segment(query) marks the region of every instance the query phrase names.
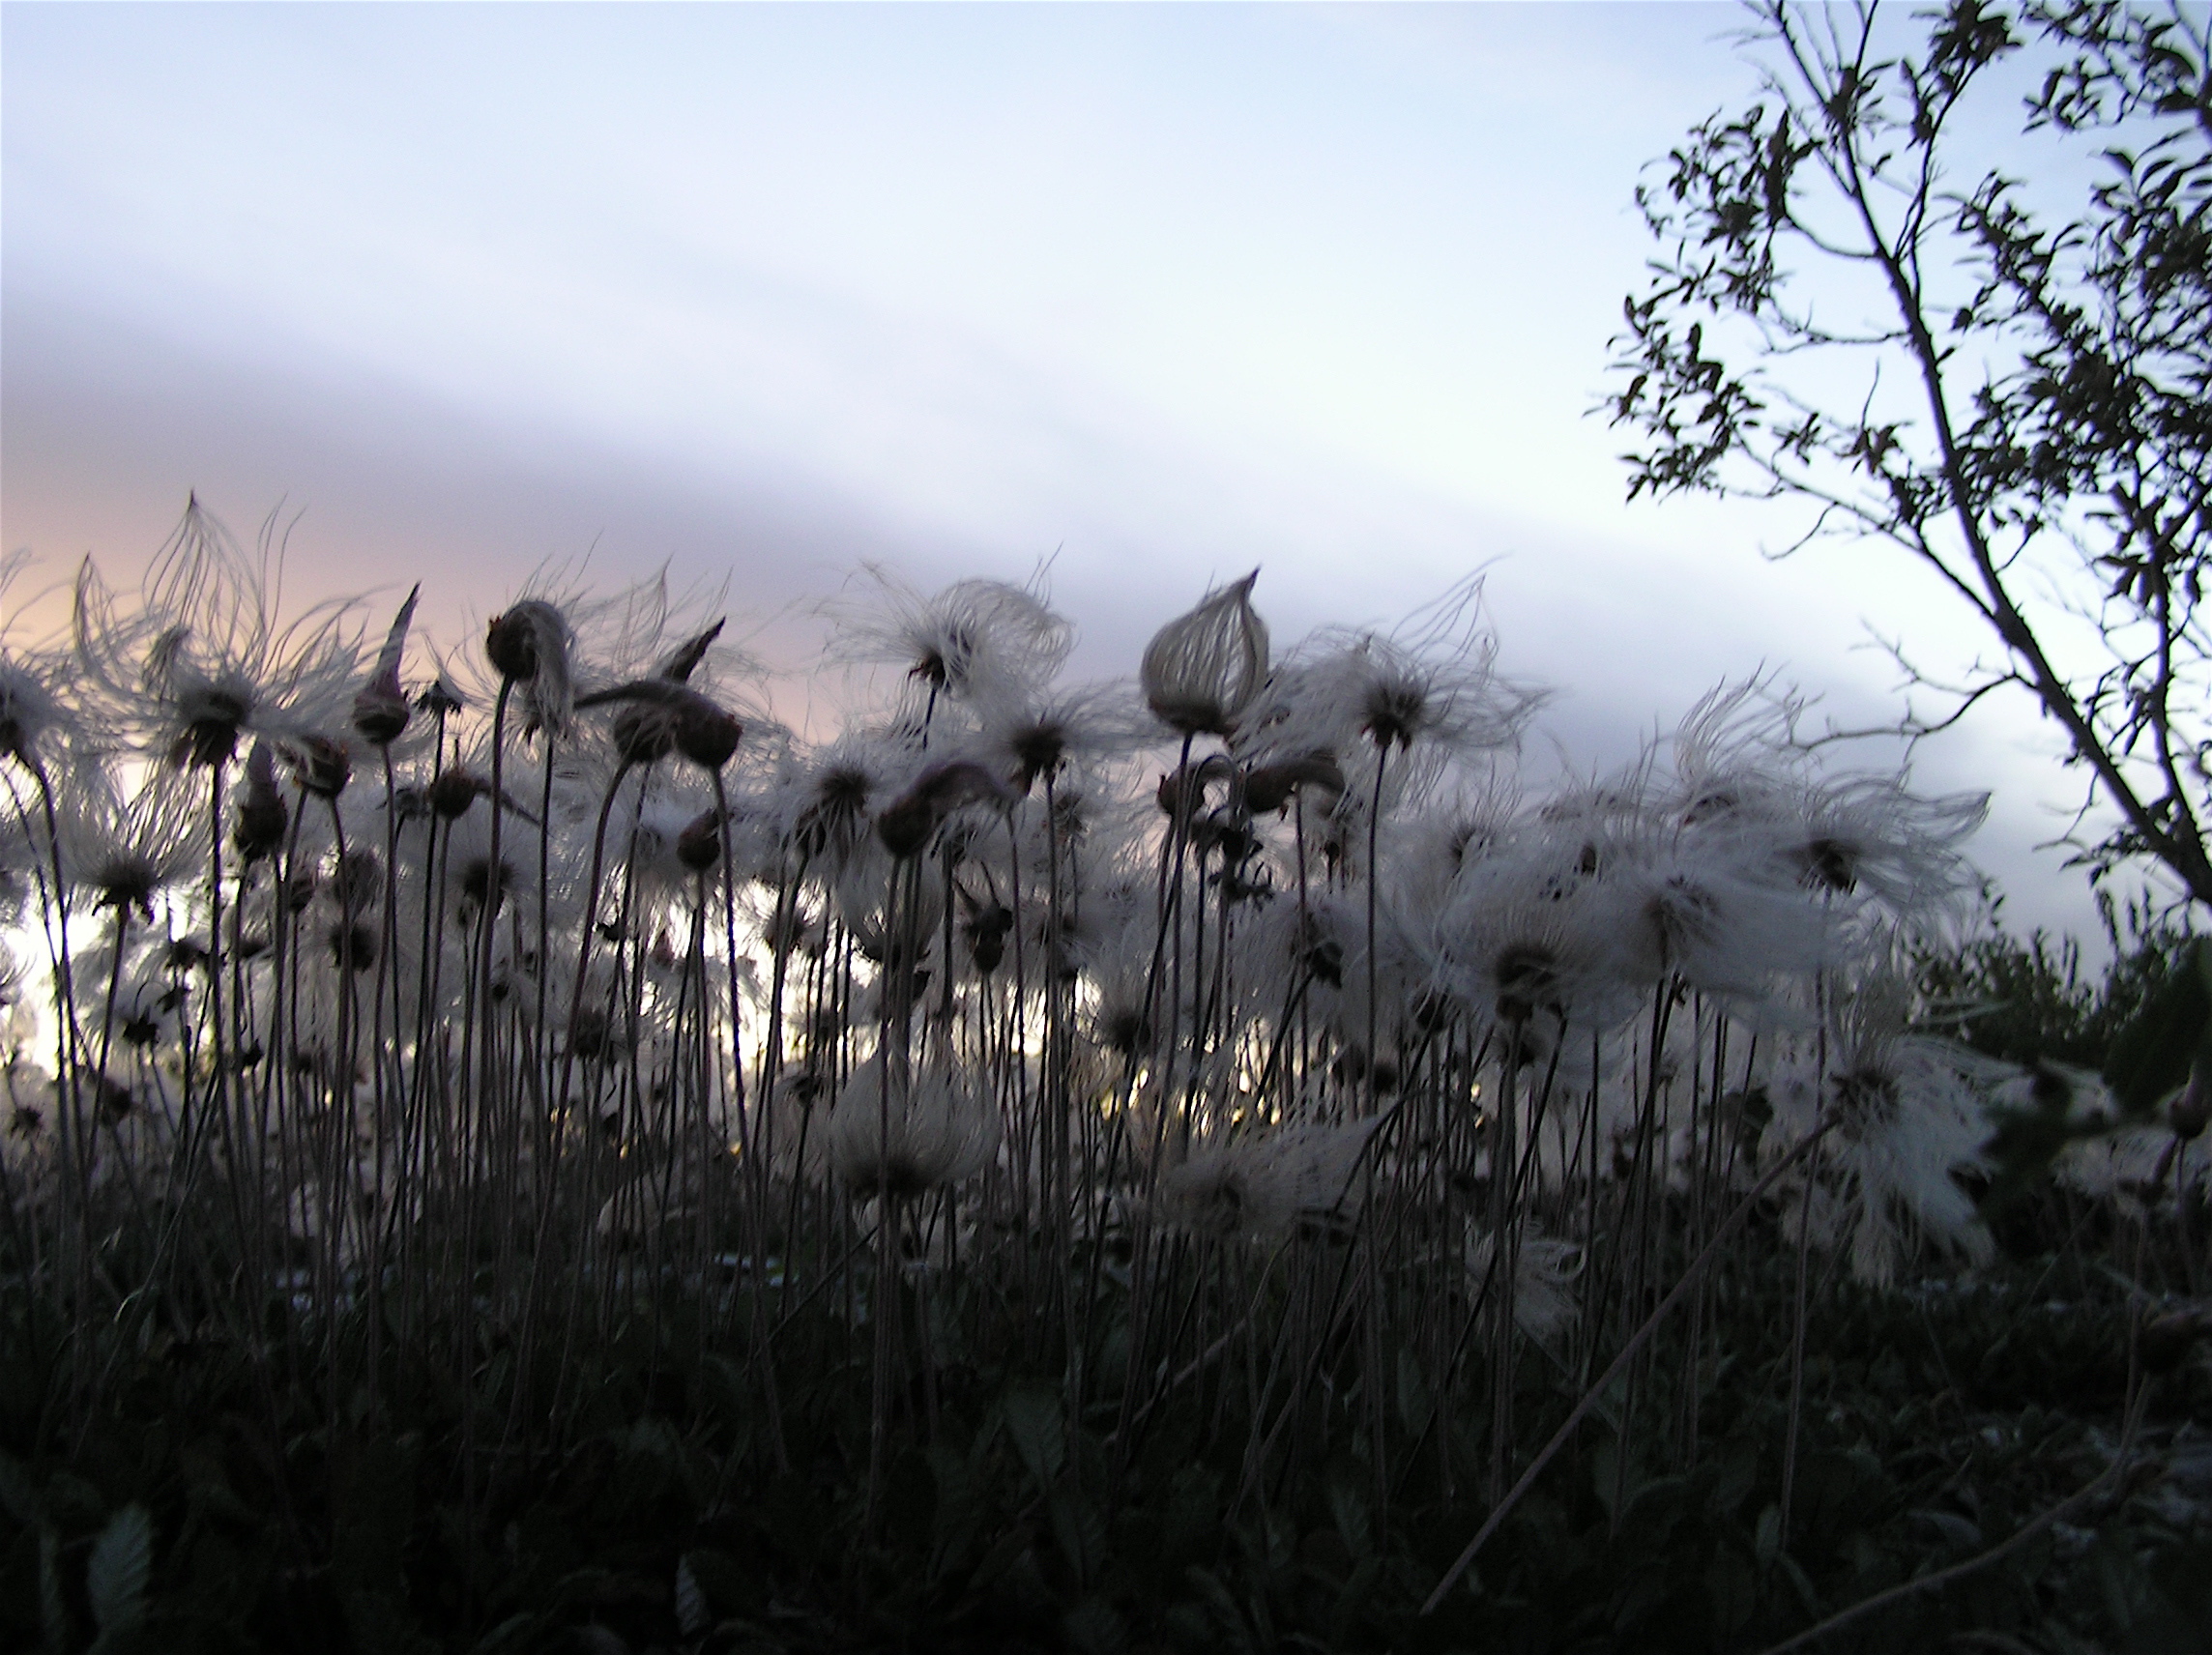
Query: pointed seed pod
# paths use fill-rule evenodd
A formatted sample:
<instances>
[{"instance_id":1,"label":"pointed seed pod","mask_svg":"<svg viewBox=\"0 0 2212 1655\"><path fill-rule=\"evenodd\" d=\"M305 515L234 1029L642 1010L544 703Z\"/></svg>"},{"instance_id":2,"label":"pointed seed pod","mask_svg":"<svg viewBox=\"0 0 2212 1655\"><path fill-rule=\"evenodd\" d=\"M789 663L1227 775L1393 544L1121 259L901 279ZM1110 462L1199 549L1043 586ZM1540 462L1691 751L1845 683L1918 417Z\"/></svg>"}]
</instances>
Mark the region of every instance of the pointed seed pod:
<instances>
[{"instance_id":1,"label":"pointed seed pod","mask_svg":"<svg viewBox=\"0 0 2212 1655\"><path fill-rule=\"evenodd\" d=\"M243 859L248 863L273 856L283 840L289 821L288 809L276 784L273 750L266 741L256 741L250 752L246 769L247 791L239 808L233 841Z\"/></svg>"},{"instance_id":2,"label":"pointed seed pod","mask_svg":"<svg viewBox=\"0 0 2212 1655\"><path fill-rule=\"evenodd\" d=\"M686 642L671 654L659 669L658 677L676 683L684 683L704 657L708 650L721 633L726 623L726 618L718 620L703 632Z\"/></svg>"},{"instance_id":3,"label":"pointed seed pod","mask_svg":"<svg viewBox=\"0 0 2212 1655\"><path fill-rule=\"evenodd\" d=\"M389 632L368 683L357 694L353 707L354 727L372 746L385 747L403 733L411 717L411 709L400 685L400 670L407 631L421 593L419 584L410 592Z\"/></svg>"}]
</instances>

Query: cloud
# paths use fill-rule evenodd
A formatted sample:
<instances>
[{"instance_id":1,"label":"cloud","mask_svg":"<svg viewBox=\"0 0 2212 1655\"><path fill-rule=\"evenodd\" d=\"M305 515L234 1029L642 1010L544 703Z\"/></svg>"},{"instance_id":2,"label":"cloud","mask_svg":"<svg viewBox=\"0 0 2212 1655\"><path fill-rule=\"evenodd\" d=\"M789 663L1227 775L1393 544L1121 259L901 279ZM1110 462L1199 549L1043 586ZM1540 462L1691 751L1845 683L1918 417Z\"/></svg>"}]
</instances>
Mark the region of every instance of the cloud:
<instances>
[{"instance_id":1,"label":"cloud","mask_svg":"<svg viewBox=\"0 0 2212 1655\"><path fill-rule=\"evenodd\" d=\"M922 588L977 572L1019 580L1050 557L1056 600L1083 625L1077 673L1125 673L1159 622L1252 566L1280 638L1327 623L1390 623L1482 566L1507 671L1560 687L1547 729L1577 768L1616 765L1720 679L1778 669L1857 724L1895 717L1891 668L1852 650L1860 610L1905 617L1937 660L1961 639L1952 612L1877 560L1812 555L1777 567L1757 555L1788 531L1757 510L1692 502L1624 510L1615 434L1586 418L1619 295L1645 251L1627 201L1636 167L1719 95L1694 65L1743 74L1706 41L1731 12L1589 12L684 13L305 11L12 14L7 81L4 538L63 568L88 549L118 572L160 543L190 487L239 526L301 508L297 575L342 591L424 580L435 618L499 605L541 561L582 559L608 585L669 564L676 583L723 580L772 658L802 672L819 638L803 612L861 561L884 562ZM1925 786L2003 788L2013 842L2040 833L2050 758L2023 714L1927 754ZM2008 852L2008 880L2074 886Z\"/></svg>"}]
</instances>

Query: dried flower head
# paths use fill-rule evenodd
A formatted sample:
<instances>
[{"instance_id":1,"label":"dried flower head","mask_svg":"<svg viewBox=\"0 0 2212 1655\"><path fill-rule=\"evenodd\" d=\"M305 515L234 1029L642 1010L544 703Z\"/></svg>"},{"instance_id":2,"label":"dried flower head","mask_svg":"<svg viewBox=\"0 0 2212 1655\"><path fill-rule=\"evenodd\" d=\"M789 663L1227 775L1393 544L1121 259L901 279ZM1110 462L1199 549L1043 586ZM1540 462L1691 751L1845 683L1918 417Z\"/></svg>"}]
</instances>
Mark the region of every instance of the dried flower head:
<instances>
[{"instance_id":1,"label":"dried flower head","mask_svg":"<svg viewBox=\"0 0 2212 1655\"><path fill-rule=\"evenodd\" d=\"M485 647L487 658L506 682L523 685L530 729L541 729L555 739L565 734L573 710L574 692L570 659L572 632L565 614L548 601L532 598L517 601L488 624Z\"/></svg>"},{"instance_id":2,"label":"dried flower head","mask_svg":"<svg viewBox=\"0 0 2212 1655\"><path fill-rule=\"evenodd\" d=\"M984 1169L997 1152L1001 1135L996 1111L978 1098L964 1077L948 1063L935 1062L917 1069L878 1057L858 1067L842 1090L827 1124L829 1157L834 1172L857 1196L911 1197L964 1180Z\"/></svg>"},{"instance_id":3,"label":"dried flower head","mask_svg":"<svg viewBox=\"0 0 2212 1655\"><path fill-rule=\"evenodd\" d=\"M1148 705L1162 721L1182 735L1228 735L1266 681L1269 663L1268 630L1249 600L1259 570L1208 595L1199 606L1162 627L1148 645L1141 664L1141 684Z\"/></svg>"}]
</instances>

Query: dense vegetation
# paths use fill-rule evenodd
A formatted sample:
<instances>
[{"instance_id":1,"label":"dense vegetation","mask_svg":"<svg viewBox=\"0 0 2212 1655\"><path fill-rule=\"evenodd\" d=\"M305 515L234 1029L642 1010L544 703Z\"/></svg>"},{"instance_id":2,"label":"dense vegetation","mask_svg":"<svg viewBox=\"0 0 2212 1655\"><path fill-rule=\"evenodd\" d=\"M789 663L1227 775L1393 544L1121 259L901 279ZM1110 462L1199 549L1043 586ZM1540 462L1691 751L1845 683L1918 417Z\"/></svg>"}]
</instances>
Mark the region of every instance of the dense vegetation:
<instances>
[{"instance_id":1,"label":"dense vegetation","mask_svg":"<svg viewBox=\"0 0 2212 1655\"><path fill-rule=\"evenodd\" d=\"M1277 653L1242 580L1160 630L1133 685L1064 685L1068 625L1033 592L971 581L927 597L880 577L837 610L836 663L880 693L818 741L776 727L716 618L647 587L605 599L537 591L440 660L416 634L412 595L376 650L348 605L281 620L259 566L194 508L136 595L78 577L70 637L11 642L0 682L13 930L0 1280L0 1641L48 1649L1763 1649L1893 1589L1830 1646L2189 1649L2212 1614L2212 1364L2207 1363L2203 950L2145 917L2097 984L2063 948L1957 930L1978 804L1817 767L1769 685L1720 690L1629 773L1525 798L1511 757L1535 693L1498 677L1469 591L1393 633L1329 631Z\"/></svg>"}]
</instances>

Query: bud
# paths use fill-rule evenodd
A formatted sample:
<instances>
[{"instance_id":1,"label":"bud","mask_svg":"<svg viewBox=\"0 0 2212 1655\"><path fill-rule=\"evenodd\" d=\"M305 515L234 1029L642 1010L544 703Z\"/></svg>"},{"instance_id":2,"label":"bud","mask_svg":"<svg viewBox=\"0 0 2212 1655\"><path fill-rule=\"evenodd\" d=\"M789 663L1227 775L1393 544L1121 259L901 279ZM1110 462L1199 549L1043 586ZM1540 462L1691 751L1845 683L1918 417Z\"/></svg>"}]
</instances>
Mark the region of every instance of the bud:
<instances>
[{"instance_id":1,"label":"bud","mask_svg":"<svg viewBox=\"0 0 2212 1655\"><path fill-rule=\"evenodd\" d=\"M1160 629L1146 649L1141 667L1141 683L1150 709L1164 722L1184 735L1228 735L1237 717L1255 697L1267 678L1269 651L1267 629L1249 600L1258 570L1211 595L1193 610Z\"/></svg>"},{"instance_id":2,"label":"bud","mask_svg":"<svg viewBox=\"0 0 2212 1655\"><path fill-rule=\"evenodd\" d=\"M905 794L878 814L876 825L879 837L894 858L903 859L918 853L946 815L962 805L988 799L1004 807L1015 802L1015 796L987 769L971 760L941 761L924 769Z\"/></svg>"},{"instance_id":3,"label":"bud","mask_svg":"<svg viewBox=\"0 0 2212 1655\"><path fill-rule=\"evenodd\" d=\"M288 810L276 783L273 752L265 741L255 741L246 768L247 794L240 805L233 840L243 859L248 863L272 856L282 842L288 824Z\"/></svg>"},{"instance_id":4,"label":"bud","mask_svg":"<svg viewBox=\"0 0 2212 1655\"><path fill-rule=\"evenodd\" d=\"M1315 786L1334 796L1341 796L1346 788L1346 777L1333 756L1325 752L1316 752L1305 757L1251 769L1244 779L1245 804L1255 815L1284 809L1299 788Z\"/></svg>"},{"instance_id":5,"label":"bud","mask_svg":"<svg viewBox=\"0 0 2212 1655\"><path fill-rule=\"evenodd\" d=\"M569 631L567 620L556 607L539 599L526 599L516 603L490 622L486 637L486 656L505 681L528 685L526 701L534 725L553 736L564 736L573 708L573 693L568 657Z\"/></svg>"},{"instance_id":6,"label":"bud","mask_svg":"<svg viewBox=\"0 0 2212 1655\"><path fill-rule=\"evenodd\" d=\"M538 669L538 629L533 625L528 604L517 606L493 618L487 628L486 654L492 665L505 679L515 682L527 682L535 677Z\"/></svg>"},{"instance_id":7,"label":"bud","mask_svg":"<svg viewBox=\"0 0 2212 1655\"><path fill-rule=\"evenodd\" d=\"M649 765L674 752L709 770L720 770L735 753L742 735L742 723L706 696L663 678L632 682L578 698L574 705L581 710L611 704L620 707L610 728L618 752L626 764Z\"/></svg>"},{"instance_id":8,"label":"bud","mask_svg":"<svg viewBox=\"0 0 2212 1655\"><path fill-rule=\"evenodd\" d=\"M373 746L384 747L403 733L411 717L411 709L400 685L399 672L408 627L420 595L419 584L410 594L390 629L369 682L356 696L353 709L354 728Z\"/></svg>"},{"instance_id":9,"label":"bud","mask_svg":"<svg viewBox=\"0 0 2212 1655\"><path fill-rule=\"evenodd\" d=\"M451 822L467 813L477 798L490 793L488 783L465 770L456 768L442 771L426 790L427 802L439 818Z\"/></svg>"},{"instance_id":10,"label":"bud","mask_svg":"<svg viewBox=\"0 0 2212 1655\"><path fill-rule=\"evenodd\" d=\"M676 846L678 860L688 870L697 874L714 867L722 856L721 812L710 807L685 825L678 836Z\"/></svg>"},{"instance_id":11,"label":"bud","mask_svg":"<svg viewBox=\"0 0 2212 1655\"><path fill-rule=\"evenodd\" d=\"M2178 1139L2188 1143L2202 1134L2212 1117L2212 1064L2201 1059L2194 1065L2187 1088L2168 1105L2168 1123Z\"/></svg>"},{"instance_id":12,"label":"bud","mask_svg":"<svg viewBox=\"0 0 2212 1655\"><path fill-rule=\"evenodd\" d=\"M352 772L350 754L345 744L321 736L309 735L299 740L292 754L292 766L296 779L304 791L334 800L344 791Z\"/></svg>"},{"instance_id":13,"label":"bud","mask_svg":"<svg viewBox=\"0 0 2212 1655\"><path fill-rule=\"evenodd\" d=\"M719 770L735 753L742 735L742 725L737 718L703 696L688 693L675 710L674 736L677 750L691 762L709 770Z\"/></svg>"}]
</instances>

